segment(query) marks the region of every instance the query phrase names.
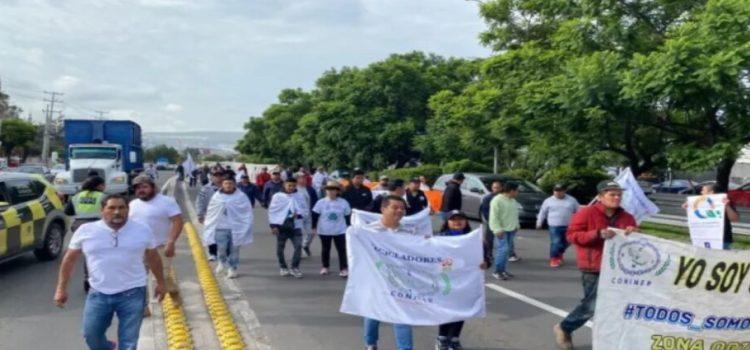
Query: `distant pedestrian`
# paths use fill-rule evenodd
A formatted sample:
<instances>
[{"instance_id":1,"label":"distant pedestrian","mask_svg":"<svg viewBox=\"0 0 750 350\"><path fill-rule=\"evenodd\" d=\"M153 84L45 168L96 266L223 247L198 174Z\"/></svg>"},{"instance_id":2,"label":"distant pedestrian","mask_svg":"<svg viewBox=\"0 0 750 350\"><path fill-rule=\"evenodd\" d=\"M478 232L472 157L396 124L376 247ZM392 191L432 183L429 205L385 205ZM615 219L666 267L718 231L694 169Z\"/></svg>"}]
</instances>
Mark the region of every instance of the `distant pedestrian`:
<instances>
[{"instance_id":1,"label":"distant pedestrian","mask_svg":"<svg viewBox=\"0 0 750 350\"><path fill-rule=\"evenodd\" d=\"M209 182L210 176L210 168L206 165L205 165L201 168L200 175L200 180L201 186L205 186Z\"/></svg>"},{"instance_id":2,"label":"distant pedestrian","mask_svg":"<svg viewBox=\"0 0 750 350\"><path fill-rule=\"evenodd\" d=\"M420 178L414 178L410 180L408 187L405 194L405 198L407 202L407 209L406 214L407 216L416 214L429 207L429 202L426 195L420 188L422 184Z\"/></svg>"},{"instance_id":3,"label":"distant pedestrian","mask_svg":"<svg viewBox=\"0 0 750 350\"><path fill-rule=\"evenodd\" d=\"M158 171L154 166L154 164L150 164L146 171L145 170L146 175L150 176L153 180L157 180L159 176L158 175Z\"/></svg>"},{"instance_id":4,"label":"distant pedestrian","mask_svg":"<svg viewBox=\"0 0 750 350\"><path fill-rule=\"evenodd\" d=\"M594 316L598 284L605 240L610 239L616 235L609 227L624 229L627 235L637 229L637 224L633 216L620 207L623 190L618 183L607 179L597 185L598 192L597 201L593 204L582 208L573 215L566 235L569 242L577 247L577 264L582 273L582 281L584 293L584 297L576 308L568 314L566 318L554 327L555 340L560 349L569 350L573 349L571 334Z\"/></svg>"},{"instance_id":5,"label":"distant pedestrian","mask_svg":"<svg viewBox=\"0 0 750 350\"><path fill-rule=\"evenodd\" d=\"M296 187L296 181L292 176L284 182L283 191L274 194L270 201L268 209L269 223L271 228L272 234L277 237L277 256L279 263L281 276L292 276L302 279L303 275L299 268L301 258L302 246L302 233L304 209L303 205L299 200L299 196L295 195ZM291 271L289 270L284 253L287 239L292 241L294 249L292 261Z\"/></svg>"},{"instance_id":6,"label":"distant pedestrian","mask_svg":"<svg viewBox=\"0 0 750 350\"><path fill-rule=\"evenodd\" d=\"M251 203L246 194L237 189L234 177L225 177L219 190L212 197L208 206L203 237L204 244L208 245L217 244L218 262L216 269L217 276L227 267L227 278L236 278L239 265L240 246L251 244L253 240L252 234L253 214Z\"/></svg>"},{"instance_id":7,"label":"distant pedestrian","mask_svg":"<svg viewBox=\"0 0 750 350\"><path fill-rule=\"evenodd\" d=\"M346 188L342 196L349 204L352 209L363 210L368 210L373 199L371 190L368 187L364 186L364 172L361 170L355 170L353 173L352 181L351 185Z\"/></svg>"},{"instance_id":8,"label":"distant pedestrian","mask_svg":"<svg viewBox=\"0 0 750 350\"><path fill-rule=\"evenodd\" d=\"M309 258L312 254L310 248L314 238L313 229L312 208L318 200L318 196L313 188L309 186L308 177L303 173L298 173L295 177L297 181L297 189L295 194L298 198L298 201L302 206L301 210L302 214L302 228L303 240L302 244L304 256Z\"/></svg>"},{"instance_id":9,"label":"distant pedestrian","mask_svg":"<svg viewBox=\"0 0 750 350\"><path fill-rule=\"evenodd\" d=\"M381 220L372 223L367 225L369 229L374 230L378 233L385 233L404 234L415 235L415 229L405 227L400 220L405 216L406 206L406 202L401 196L387 196L381 202ZM393 325L396 350L413 350L412 326L404 324L395 324ZM375 319L364 318L364 342L367 350L377 350L378 346L380 321Z\"/></svg>"},{"instance_id":10,"label":"distant pedestrian","mask_svg":"<svg viewBox=\"0 0 750 350\"><path fill-rule=\"evenodd\" d=\"M370 206L369 211L376 213L380 213L382 201L386 198L390 196L395 196L403 198L405 197L404 181L400 179L397 179L389 183L388 188L388 192L379 195L375 198ZM408 210L408 202L407 204L407 212Z\"/></svg>"},{"instance_id":11,"label":"distant pedestrian","mask_svg":"<svg viewBox=\"0 0 750 350\"><path fill-rule=\"evenodd\" d=\"M386 175L382 175L379 177L379 181L378 185L371 189L374 191L388 191L389 185L389 177Z\"/></svg>"},{"instance_id":12,"label":"distant pedestrian","mask_svg":"<svg viewBox=\"0 0 750 350\"><path fill-rule=\"evenodd\" d=\"M494 241L495 249L493 278L507 280L514 276L506 270L510 252L514 250L514 240L518 230L520 228L519 219L518 204L515 199L519 193L518 184L512 181L504 183L502 192L494 197L490 203L489 222L490 229L495 236Z\"/></svg>"},{"instance_id":13,"label":"distant pedestrian","mask_svg":"<svg viewBox=\"0 0 750 350\"><path fill-rule=\"evenodd\" d=\"M262 167L260 172L256 175L255 181L256 187L257 185L259 189L263 189L266 182L270 181L271 177L271 176L268 172L268 168L264 166L265 167Z\"/></svg>"},{"instance_id":14,"label":"distant pedestrian","mask_svg":"<svg viewBox=\"0 0 750 350\"><path fill-rule=\"evenodd\" d=\"M441 209L441 219L445 220L448 212L455 210L462 210L462 193L460 188L465 178L464 173L455 173L452 177L452 179L446 183L446 187L443 193Z\"/></svg>"},{"instance_id":15,"label":"distant pedestrian","mask_svg":"<svg viewBox=\"0 0 750 350\"><path fill-rule=\"evenodd\" d=\"M313 208L313 232L320 236L322 246L321 257L323 266L320 272L321 275L329 275L331 244L335 244L339 260L339 276L344 277L348 277L348 269L346 247L346 230L350 223L351 209L347 201L339 197L341 189L339 184L335 181L329 181L324 188L326 196L318 201Z\"/></svg>"},{"instance_id":16,"label":"distant pedestrian","mask_svg":"<svg viewBox=\"0 0 750 350\"><path fill-rule=\"evenodd\" d=\"M183 165L182 164L178 164L175 169L175 173L177 176L177 181L184 181L185 173L185 169Z\"/></svg>"},{"instance_id":17,"label":"distant pedestrian","mask_svg":"<svg viewBox=\"0 0 750 350\"><path fill-rule=\"evenodd\" d=\"M107 350L111 349L134 350L137 346L143 315L147 284L147 271L143 263L144 257L156 279L155 296L161 302L165 292L165 285L162 266L153 233L149 227L134 221L128 220L128 204L125 198L120 195L110 195L102 201L102 220L82 225L72 236L66 253L61 264L54 300L58 307L63 308L68 300L67 286L76 264L77 259L83 254L90 269L91 289L87 296L83 311L83 334L86 345L93 350ZM110 326L115 313L118 319L117 343L107 339L106 332Z\"/></svg>"},{"instance_id":18,"label":"distant pedestrian","mask_svg":"<svg viewBox=\"0 0 750 350\"><path fill-rule=\"evenodd\" d=\"M237 185L238 189L247 196L251 203L251 206L254 208L258 191L257 187L249 181L249 176L245 175L242 175L240 181Z\"/></svg>"},{"instance_id":19,"label":"distant pedestrian","mask_svg":"<svg viewBox=\"0 0 750 350\"><path fill-rule=\"evenodd\" d=\"M435 349L440 350L458 350L463 348L460 342L460 337L465 321L458 321L440 325ZM458 210L454 210L448 214L448 218L444 221L438 237L442 236L445 237L465 235L471 232L471 228L468 221L466 214ZM483 263L478 267L485 271L490 263L487 259L487 253L483 254L484 259Z\"/></svg>"},{"instance_id":20,"label":"distant pedestrian","mask_svg":"<svg viewBox=\"0 0 750 350\"><path fill-rule=\"evenodd\" d=\"M319 166L317 170L313 176L312 181L312 186L316 191L319 196L325 196L325 192L324 187L327 184L329 175L328 174L323 166Z\"/></svg>"},{"instance_id":21,"label":"distant pedestrian","mask_svg":"<svg viewBox=\"0 0 750 350\"><path fill-rule=\"evenodd\" d=\"M546 221L549 230L550 238L550 257L549 266L555 268L560 267L564 262L563 257L566 250L569 245L566 238L567 228L573 215L579 209L579 204L577 200L566 193L567 189L563 184L556 184L553 189L553 195L545 200L542 205L538 214L536 225L536 229L541 229Z\"/></svg>"},{"instance_id":22,"label":"distant pedestrian","mask_svg":"<svg viewBox=\"0 0 750 350\"><path fill-rule=\"evenodd\" d=\"M495 236L489 226L490 205L495 196L502 192L503 186L503 181L499 180L494 180L491 185L491 192L483 197L479 208L482 224L484 243L489 253L490 260L494 260L493 256Z\"/></svg>"},{"instance_id":23,"label":"distant pedestrian","mask_svg":"<svg viewBox=\"0 0 750 350\"><path fill-rule=\"evenodd\" d=\"M211 175L211 182L203 186L197 196L195 205L197 212L199 223L204 224L205 217L207 212L208 205L212 196L218 191L225 177L224 173L215 169ZM209 246L209 261L215 261L217 257L217 247L214 243Z\"/></svg>"},{"instance_id":24,"label":"distant pedestrian","mask_svg":"<svg viewBox=\"0 0 750 350\"><path fill-rule=\"evenodd\" d=\"M162 264L166 290L177 305L181 303L178 287L170 272L176 248L176 244L183 227L183 221L180 207L174 198L159 193L154 182L147 176L139 176L132 180L136 198L129 203L129 219L140 223L150 228L153 233ZM146 307L145 314L150 316L150 309Z\"/></svg>"},{"instance_id":25,"label":"distant pedestrian","mask_svg":"<svg viewBox=\"0 0 750 350\"><path fill-rule=\"evenodd\" d=\"M283 181L281 180L280 171L274 170L269 181L264 184L262 196L261 200L262 200L263 207L268 208L271 200L274 195L279 192L283 190Z\"/></svg>"},{"instance_id":26,"label":"distant pedestrian","mask_svg":"<svg viewBox=\"0 0 750 350\"><path fill-rule=\"evenodd\" d=\"M198 179L200 175L200 169L196 168L192 170L190 174L189 187L195 187L198 181Z\"/></svg>"}]
</instances>

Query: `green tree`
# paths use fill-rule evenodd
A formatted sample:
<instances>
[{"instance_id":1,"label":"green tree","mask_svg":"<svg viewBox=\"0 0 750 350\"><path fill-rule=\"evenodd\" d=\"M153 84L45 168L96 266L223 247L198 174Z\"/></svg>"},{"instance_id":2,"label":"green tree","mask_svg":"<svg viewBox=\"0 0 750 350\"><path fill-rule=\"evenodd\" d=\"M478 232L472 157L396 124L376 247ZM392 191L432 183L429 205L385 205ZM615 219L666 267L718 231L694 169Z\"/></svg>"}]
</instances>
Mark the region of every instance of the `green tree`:
<instances>
[{"instance_id":1,"label":"green tree","mask_svg":"<svg viewBox=\"0 0 750 350\"><path fill-rule=\"evenodd\" d=\"M144 151L144 160L147 162L154 162L160 158L166 158L170 164L176 164L180 158L180 154L175 148L164 145L159 145L149 148Z\"/></svg>"},{"instance_id":2,"label":"green tree","mask_svg":"<svg viewBox=\"0 0 750 350\"><path fill-rule=\"evenodd\" d=\"M2 143L2 147L6 157L11 156L13 151L17 148L28 148L32 146L37 130L36 126L23 120L14 118L2 120L2 124L0 127L0 140Z\"/></svg>"}]
</instances>

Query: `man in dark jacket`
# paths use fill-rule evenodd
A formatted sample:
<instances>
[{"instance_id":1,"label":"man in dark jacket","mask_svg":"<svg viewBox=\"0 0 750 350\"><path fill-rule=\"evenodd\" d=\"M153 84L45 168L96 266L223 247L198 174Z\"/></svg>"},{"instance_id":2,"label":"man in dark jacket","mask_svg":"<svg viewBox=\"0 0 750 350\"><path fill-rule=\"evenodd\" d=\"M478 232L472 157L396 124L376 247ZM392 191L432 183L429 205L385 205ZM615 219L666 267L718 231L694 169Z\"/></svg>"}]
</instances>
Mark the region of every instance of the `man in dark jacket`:
<instances>
[{"instance_id":1,"label":"man in dark jacket","mask_svg":"<svg viewBox=\"0 0 750 350\"><path fill-rule=\"evenodd\" d=\"M237 188L247 196L250 201L253 208L254 208L256 199L257 192L257 188L254 184L250 182L248 175L242 175L240 183L237 184Z\"/></svg>"},{"instance_id":2,"label":"man in dark jacket","mask_svg":"<svg viewBox=\"0 0 750 350\"><path fill-rule=\"evenodd\" d=\"M400 179L396 179L388 184L388 192L383 194L378 195L372 202L368 210L374 213L381 213L381 209L382 201L386 198L392 196L403 198L405 193L404 188L404 181ZM408 203L406 211L408 213Z\"/></svg>"},{"instance_id":3,"label":"man in dark jacket","mask_svg":"<svg viewBox=\"0 0 750 350\"><path fill-rule=\"evenodd\" d=\"M627 235L637 229L637 224L633 216L620 207L623 190L617 182L607 180L602 182L597 186L598 192L597 200L594 204L581 208L572 218L566 236L568 242L577 246L577 264L583 275L582 280L584 292L584 297L579 305L560 323L554 326L555 339L558 346L562 349L573 349L571 338L571 333L581 327L594 316L599 275L605 240L612 238L616 235L609 227L624 229Z\"/></svg>"},{"instance_id":4,"label":"man in dark jacket","mask_svg":"<svg viewBox=\"0 0 750 350\"><path fill-rule=\"evenodd\" d=\"M412 215L420 212L425 209L429 207L429 202L427 197L424 192L420 190L421 182L419 178L411 179L406 192L406 198L407 204L406 215Z\"/></svg>"},{"instance_id":5,"label":"man in dark jacket","mask_svg":"<svg viewBox=\"0 0 750 350\"><path fill-rule=\"evenodd\" d=\"M361 170L354 170L353 176L351 185L347 187L342 196L349 204L352 209L367 210L370 206L373 199L371 190L364 185L364 172Z\"/></svg>"},{"instance_id":6,"label":"man in dark jacket","mask_svg":"<svg viewBox=\"0 0 750 350\"><path fill-rule=\"evenodd\" d=\"M274 170L272 173L271 180L265 183L261 199L263 207L267 208L274 194L275 194L283 190L283 183L280 175L280 171Z\"/></svg>"},{"instance_id":7,"label":"man in dark jacket","mask_svg":"<svg viewBox=\"0 0 750 350\"><path fill-rule=\"evenodd\" d=\"M446 182L446 187L443 193L441 211L441 218L444 222L448 212L455 210L462 210L462 195L460 187L465 178L464 173L455 173L450 181Z\"/></svg>"}]
</instances>

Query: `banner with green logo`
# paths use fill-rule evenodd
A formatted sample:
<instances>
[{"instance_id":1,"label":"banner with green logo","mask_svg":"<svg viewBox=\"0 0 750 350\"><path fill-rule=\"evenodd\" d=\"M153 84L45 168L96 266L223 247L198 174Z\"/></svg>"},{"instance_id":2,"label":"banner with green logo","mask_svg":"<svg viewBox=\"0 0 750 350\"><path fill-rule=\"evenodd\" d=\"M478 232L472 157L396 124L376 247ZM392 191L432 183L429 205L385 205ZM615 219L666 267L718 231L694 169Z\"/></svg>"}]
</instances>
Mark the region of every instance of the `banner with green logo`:
<instances>
[{"instance_id":1,"label":"banner with green logo","mask_svg":"<svg viewBox=\"0 0 750 350\"><path fill-rule=\"evenodd\" d=\"M620 234L606 242L598 288L593 337L594 349L611 350L665 349L714 350L750 349L750 252L712 250L634 233L627 237Z\"/></svg>"}]
</instances>

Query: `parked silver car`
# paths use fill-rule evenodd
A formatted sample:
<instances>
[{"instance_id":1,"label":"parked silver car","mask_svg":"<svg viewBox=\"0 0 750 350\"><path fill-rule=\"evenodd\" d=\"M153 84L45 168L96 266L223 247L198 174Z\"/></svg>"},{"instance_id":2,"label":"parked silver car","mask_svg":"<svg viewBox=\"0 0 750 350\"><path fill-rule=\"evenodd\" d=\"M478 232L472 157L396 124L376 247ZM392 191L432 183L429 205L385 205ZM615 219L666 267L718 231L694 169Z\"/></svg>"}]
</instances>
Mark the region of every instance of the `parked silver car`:
<instances>
[{"instance_id":1,"label":"parked silver car","mask_svg":"<svg viewBox=\"0 0 750 350\"><path fill-rule=\"evenodd\" d=\"M472 218L480 218L479 208L481 204L482 198L491 192L490 188L493 181L499 180L504 182L513 181L519 184L520 193L516 199L519 204L519 218L522 226L527 227L531 227L535 225L537 215L542 203L549 195L544 193L539 187L530 182L523 180L503 175L487 173L464 173L465 179L461 186L462 198L462 211ZM447 183L452 178L453 173L440 176L434 184L433 189L441 191L445 189Z\"/></svg>"}]
</instances>

